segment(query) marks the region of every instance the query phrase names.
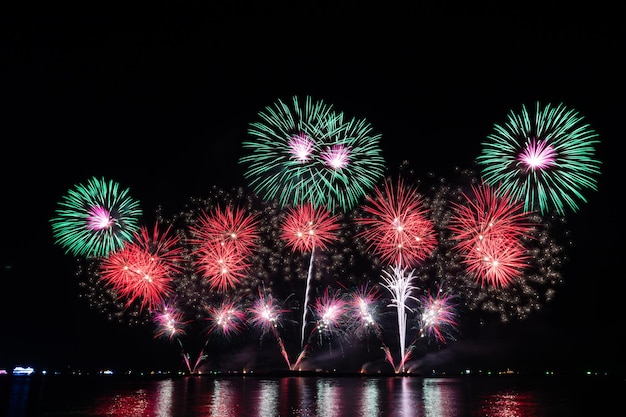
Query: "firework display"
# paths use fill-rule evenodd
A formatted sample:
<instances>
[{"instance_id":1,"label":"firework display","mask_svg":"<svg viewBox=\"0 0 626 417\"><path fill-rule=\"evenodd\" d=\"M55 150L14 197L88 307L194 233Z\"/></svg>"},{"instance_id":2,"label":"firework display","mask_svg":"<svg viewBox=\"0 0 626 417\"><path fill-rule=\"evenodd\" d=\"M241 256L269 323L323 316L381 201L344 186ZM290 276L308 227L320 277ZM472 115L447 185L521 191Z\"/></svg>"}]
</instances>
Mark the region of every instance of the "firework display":
<instances>
[{"instance_id":1,"label":"firework display","mask_svg":"<svg viewBox=\"0 0 626 417\"><path fill-rule=\"evenodd\" d=\"M524 201L524 211L539 210L543 215L552 210L563 216L567 210L578 211L580 202L587 202L585 191L597 189L597 177L600 173L600 163L596 158L595 145L599 142L597 133L587 124L583 124L583 118L576 110L568 108L564 104L542 106L537 102L534 113L529 111L523 104L520 113L510 112L506 124L494 124L494 130L482 144L482 152L476 159L482 168L481 175L491 186L500 186L499 190L510 194L512 198Z\"/></svg>"},{"instance_id":2,"label":"firework display","mask_svg":"<svg viewBox=\"0 0 626 417\"><path fill-rule=\"evenodd\" d=\"M461 252L468 271L474 274L481 283L505 286L523 275L523 271L527 264L528 256L522 242L522 237L528 236L533 225L522 210L523 203L512 201L505 192L500 199L497 195L497 190L482 183L480 187L472 186L474 198L466 196L466 204L454 204L455 208L452 218L448 227L453 232L452 239L458 242L455 249Z\"/></svg>"},{"instance_id":3,"label":"firework display","mask_svg":"<svg viewBox=\"0 0 626 417\"><path fill-rule=\"evenodd\" d=\"M142 214L139 203L130 196L129 189L122 189L118 183L112 180L101 179L93 177L84 184L78 184L67 193L58 204L55 217L50 220L55 243L63 247L69 253L76 256L97 257L105 256L111 251L122 247L124 243L131 240L133 235L139 228L139 219Z\"/></svg>"},{"instance_id":4,"label":"firework display","mask_svg":"<svg viewBox=\"0 0 626 417\"><path fill-rule=\"evenodd\" d=\"M338 207L345 211L351 209L382 177L386 165L379 145L381 135L374 133L370 124L366 120L349 119L341 112L335 111L332 105L306 97L303 101L294 96L290 103L279 101L258 114L260 121L251 123L249 130L250 139L242 143L248 153L238 161L248 167L245 175L254 191L267 200L276 199L282 206L308 204L334 210Z\"/></svg>"},{"instance_id":5,"label":"firework display","mask_svg":"<svg viewBox=\"0 0 626 417\"><path fill-rule=\"evenodd\" d=\"M262 121L251 124L250 132L255 139L242 145L252 153L239 161L250 165L246 175L254 194L241 187L227 191L213 186L204 198L191 198L181 210L169 216L159 209L154 227L139 226L139 208L114 182L94 179L69 192L52 222L56 242L78 257L81 297L112 320L131 325L152 325L154 338L177 342L185 370L192 374L217 366L209 352L217 342L241 349L248 344L273 342L280 366L268 352L268 365L293 371L320 368L321 358L346 355L344 348L375 342L382 363L395 374L412 371L418 351L443 348L460 337L463 323L474 315L481 322L494 316L503 322L523 320L552 300L562 280L560 269L567 257L562 240L565 208L576 210L583 188L594 188L599 163L592 158L596 134L578 123L582 118L562 106L538 108L536 117L511 115L507 126L499 126L477 161L483 166L482 177L470 169L456 169L451 178L428 174L418 178L408 161L403 162L396 177L382 175L384 163L369 124L361 120L348 121L330 105L307 98L302 104L296 97L289 105L280 101L259 114Z\"/></svg>"},{"instance_id":6,"label":"firework display","mask_svg":"<svg viewBox=\"0 0 626 417\"><path fill-rule=\"evenodd\" d=\"M405 185L404 179L400 178L395 187L389 179L384 180L384 190L377 188L373 191L373 196L367 196L367 202L364 211L371 216L358 219L356 221L366 226L366 230L357 235L368 241L371 249L380 254L381 258L389 265L408 266L416 266L427 258L432 252L436 246L437 242L436 234L432 222L427 215L427 210L423 207L422 198L416 191L414 187Z\"/></svg>"}]
</instances>

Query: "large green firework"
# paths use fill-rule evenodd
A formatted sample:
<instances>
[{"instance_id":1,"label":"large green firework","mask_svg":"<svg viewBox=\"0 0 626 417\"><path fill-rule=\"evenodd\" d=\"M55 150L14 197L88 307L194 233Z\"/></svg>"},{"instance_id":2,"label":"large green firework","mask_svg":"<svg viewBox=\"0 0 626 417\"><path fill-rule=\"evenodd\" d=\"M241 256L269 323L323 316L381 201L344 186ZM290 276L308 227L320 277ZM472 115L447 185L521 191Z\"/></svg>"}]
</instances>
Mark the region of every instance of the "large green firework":
<instances>
[{"instance_id":1,"label":"large green firework","mask_svg":"<svg viewBox=\"0 0 626 417\"><path fill-rule=\"evenodd\" d=\"M252 139L243 142L243 147L250 152L238 161L248 166L245 175L254 191L262 198L268 200L276 199L281 206L311 203L316 207L323 206L334 212L337 207L345 211L351 209L383 176L385 165L379 145L381 135L373 133L371 125L363 119L349 119L322 101L314 101L308 96L303 102L294 96L290 104L279 100L258 114L260 120L250 124L248 132Z\"/></svg>"},{"instance_id":2,"label":"large green firework","mask_svg":"<svg viewBox=\"0 0 626 417\"><path fill-rule=\"evenodd\" d=\"M139 218L142 213L138 201L132 199L129 195L129 190L120 188L119 184L111 180L99 179L93 177L84 184L78 184L66 194L58 204L55 217L50 220L55 243L65 248L66 253L71 253L75 256L96 257L106 256L110 251L115 250L123 246L125 242L132 239L134 232L139 230Z\"/></svg>"},{"instance_id":3,"label":"large green firework","mask_svg":"<svg viewBox=\"0 0 626 417\"><path fill-rule=\"evenodd\" d=\"M524 201L525 211L539 210L543 215L552 210L563 216L567 208L575 213L579 208L579 202L587 202L584 191L597 189L597 177L600 173L600 163L595 156L595 145L599 142L597 133L584 123L578 112L561 104L554 106L549 104L543 107L537 102L535 114L530 114L522 104L521 113L510 112L506 123L502 125L495 124L493 131L482 144L482 151L476 161L482 168L481 175L486 182L493 186L502 185L499 189L502 193L509 193L514 198Z\"/></svg>"}]
</instances>

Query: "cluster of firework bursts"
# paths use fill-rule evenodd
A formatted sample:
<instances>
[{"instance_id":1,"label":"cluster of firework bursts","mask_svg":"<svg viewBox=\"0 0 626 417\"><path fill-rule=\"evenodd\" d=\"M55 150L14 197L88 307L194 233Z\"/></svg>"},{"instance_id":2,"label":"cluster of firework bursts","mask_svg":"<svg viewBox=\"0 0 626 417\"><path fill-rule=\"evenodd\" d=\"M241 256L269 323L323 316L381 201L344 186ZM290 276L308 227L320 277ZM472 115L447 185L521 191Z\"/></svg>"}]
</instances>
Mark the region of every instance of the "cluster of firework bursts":
<instances>
[{"instance_id":1,"label":"cluster of firework bursts","mask_svg":"<svg viewBox=\"0 0 626 417\"><path fill-rule=\"evenodd\" d=\"M595 159L596 134L581 122L581 116L563 106L538 108L532 116L523 106L521 114L511 113L507 125L495 125L476 161L483 175L471 170L455 170L453 179L431 175L418 179L407 161L392 175L385 175L386 167L379 145L380 138L365 120L349 119L325 103L294 98L290 104L279 101L258 114L260 121L250 124L250 140L242 144L248 152L242 159L253 194L241 187L226 191L213 186L205 198L191 198L181 211L167 217L159 207L154 226L140 225L141 211L133 198L114 181L94 178L73 188L61 202L51 223L56 242L77 258L83 298L113 321L153 326L155 336L178 342L187 371L195 373L206 359L207 344L220 340L232 343L246 334L275 343L288 370L307 369L306 359L323 349L336 350L344 345L374 341L395 373L404 372L419 346L442 346L458 338L462 314L473 310L502 320L523 319L552 299L562 280L560 268L565 259L564 247L556 236L567 210L576 211L586 189L595 190L600 163ZM203 345L191 356L184 343L193 331L201 336Z\"/></svg>"}]
</instances>

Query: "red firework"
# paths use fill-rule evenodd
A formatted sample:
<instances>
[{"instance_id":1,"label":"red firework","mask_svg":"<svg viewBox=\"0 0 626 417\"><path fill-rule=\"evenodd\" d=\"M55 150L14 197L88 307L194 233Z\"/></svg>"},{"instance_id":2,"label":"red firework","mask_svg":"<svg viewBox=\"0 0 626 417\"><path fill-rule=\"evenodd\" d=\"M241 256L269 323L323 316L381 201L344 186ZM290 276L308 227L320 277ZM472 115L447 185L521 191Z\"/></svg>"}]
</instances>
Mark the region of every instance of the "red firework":
<instances>
[{"instance_id":1,"label":"red firework","mask_svg":"<svg viewBox=\"0 0 626 417\"><path fill-rule=\"evenodd\" d=\"M198 218L198 226L189 227L193 237L188 240L190 244L195 245L196 249L192 252L196 268L208 281L211 288L222 292L239 284L246 276L249 265L246 260L253 251L258 235L257 229L258 223L256 216L249 214L242 208L232 208L228 204L224 210L218 207L213 210L210 215L203 210Z\"/></svg>"},{"instance_id":2,"label":"red firework","mask_svg":"<svg viewBox=\"0 0 626 417\"><path fill-rule=\"evenodd\" d=\"M172 279L181 271L182 253L183 249L179 244L179 239L175 236L171 236L169 226L162 235L156 223L151 235L144 226L135 234L132 241L119 250L111 253L103 260L100 266L100 277L117 292L120 298L127 298L127 306L138 300L142 309L146 307L151 310L160 305L172 292Z\"/></svg>"},{"instance_id":3,"label":"red firework","mask_svg":"<svg viewBox=\"0 0 626 417\"><path fill-rule=\"evenodd\" d=\"M250 264L246 262L246 255L237 249L237 244L232 241L228 240L226 241L211 241L205 243L193 253L195 260L195 264L196 268L207 281L212 289L223 292L230 288L234 288L245 279Z\"/></svg>"},{"instance_id":4,"label":"red firework","mask_svg":"<svg viewBox=\"0 0 626 417\"><path fill-rule=\"evenodd\" d=\"M369 244L369 248L374 250L382 260L390 265L398 265L412 267L419 264L431 255L437 244L437 235L432 221L427 216L429 211L424 207L423 199L417 192L415 187L407 186L400 177L395 188L390 179L385 180L383 189L376 187L372 196L368 195L363 210L372 216L356 219L356 222L368 227L365 231L358 233L357 237L364 238Z\"/></svg>"},{"instance_id":5,"label":"red firework","mask_svg":"<svg viewBox=\"0 0 626 417\"><path fill-rule=\"evenodd\" d=\"M191 243L197 243L201 245L215 241L220 242L229 242L233 243L237 251L246 255L251 253L259 236L257 231L258 221L257 216L246 213L245 209L239 208L234 209L227 205L223 211L219 206L209 215L203 210L198 218L199 226L190 228L194 236Z\"/></svg>"},{"instance_id":6,"label":"red firework","mask_svg":"<svg viewBox=\"0 0 626 417\"><path fill-rule=\"evenodd\" d=\"M466 199L466 204L453 203L454 212L448 227L453 234L452 239L457 241L456 249L463 252L470 251L483 240L493 236L497 238L516 238L527 235L534 226L528 219L527 213L523 211L523 201L516 202L506 193L501 193L483 182L479 187L472 186L473 196L463 195Z\"/></svg>"},{"instance_id":7,"label":"red firework","mask_svg":"<svg viewBox=\"0 0 626 417\"><path fill-rule=\"evenodd\" d=\"M489 238L483 240L480 244L476 245L473 250L465 254L464 259L464 263L468 272L472 273L480 280L482 284L487 284L498 287L504 287L510 284L516 279L521 277L525 268L529 265L527 264L528 257L527 252L523 246L515 239L505 239Z\"/></svg>"},{"instance_id":8,"label":"red firework","mask_svg":"<svg viewBox=\"0 0 626 417\"><path fill-rule=\"evenodd\" d=\"M454 204L454 211L448 227L452 234L452 239L457 242L454 248L465 257L463 261L469 273L473 273L482 284L504 287L521 277L524 270L528 265L528 255L523 243L523 237L530 238L530 233L535 225L528 219L527 213L523 211L523 202L515 202L506 195L498 197L497 191L484 183L477 187L472 187L473 197L465 195L467 204Z\"/></svg>"},{"instance_id":9,"label":"red firework","mask_svg":"<svg viewBox=\"0 0 626 417\"><path fill-rule=\"evenodd\" d=\"M322 206L314 208L312 204L305 204L293 208L289 208L286 216L283 221L281 237L293 251L299 250L304 253L311 252L317 248L323 250L327 249L327 245L335 239L337 230L339 229L338 216L332 214Z\"/></svg>"}]
</instances>

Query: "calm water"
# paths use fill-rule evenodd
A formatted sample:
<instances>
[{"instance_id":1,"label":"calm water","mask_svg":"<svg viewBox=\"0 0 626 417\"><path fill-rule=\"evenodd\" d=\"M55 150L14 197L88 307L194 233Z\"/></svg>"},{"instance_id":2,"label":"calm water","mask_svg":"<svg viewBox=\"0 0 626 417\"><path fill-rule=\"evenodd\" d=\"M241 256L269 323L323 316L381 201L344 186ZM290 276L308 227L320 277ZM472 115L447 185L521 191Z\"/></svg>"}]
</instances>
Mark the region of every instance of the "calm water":
<instances>
[{"instance_id":1,"label":"calm water","mask_svg":"<svg viewBox=\"0 0 626 417\"><path fill-rule=\"evenodd\" d=\"M134 378L113 376L37 376L23 377L1 376L0 381L0 416L71 416L166 417L170 416L201 417L268 417L272 416L351 417L413 416L436 417L542 417L611 415L610 410L623 410L624 380L605 377L572 377L467 376L438 378L402 377L263 377L257 376L213 377Z\"/></svg>"}]
</instances>

